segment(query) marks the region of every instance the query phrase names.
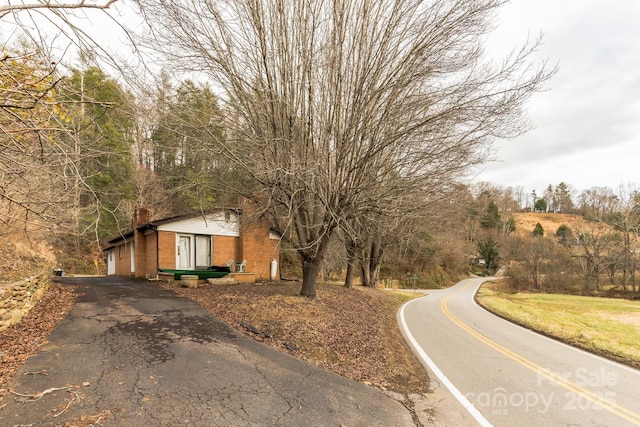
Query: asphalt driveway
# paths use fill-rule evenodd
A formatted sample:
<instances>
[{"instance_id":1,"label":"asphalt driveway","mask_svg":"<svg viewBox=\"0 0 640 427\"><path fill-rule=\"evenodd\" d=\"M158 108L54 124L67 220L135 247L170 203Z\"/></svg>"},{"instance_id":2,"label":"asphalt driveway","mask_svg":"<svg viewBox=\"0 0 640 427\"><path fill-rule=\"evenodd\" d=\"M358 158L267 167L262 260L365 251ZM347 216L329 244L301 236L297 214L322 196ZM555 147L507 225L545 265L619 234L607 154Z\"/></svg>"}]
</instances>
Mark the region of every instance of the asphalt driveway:
<instances>
[{"instance_id":1,"label":"asphalt driveway","mask_svg":"<svg viewBox=\"0 0 640 427\"><path fill-rule=\"evenodd\" d=\"M106 420L106 426L342 426L413 426L412 416L405 406L378 390L319 369L242 335L218 320L192 301L145 281L105 277L99 278L62 278L60 282L77 287L81 294L68 316L58 324L41 350L30 359L9 386L17 393L0 411L0 426L22 425L41 426L64 425L88 425Z\"/></svg>"}]
</instances>

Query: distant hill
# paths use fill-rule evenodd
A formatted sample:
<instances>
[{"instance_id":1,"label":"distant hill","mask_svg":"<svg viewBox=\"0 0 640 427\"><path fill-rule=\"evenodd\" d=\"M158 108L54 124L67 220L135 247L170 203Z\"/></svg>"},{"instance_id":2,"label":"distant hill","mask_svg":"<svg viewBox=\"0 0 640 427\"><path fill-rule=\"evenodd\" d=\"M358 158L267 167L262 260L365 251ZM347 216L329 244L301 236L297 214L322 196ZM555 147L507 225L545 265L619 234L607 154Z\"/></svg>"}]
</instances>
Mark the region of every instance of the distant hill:
<instances>
[{"instance_id":1,"label":"distant hill","mask_svg":"<svg viewBox=\"0 0 640 427\"><path fill-rule=\"evenodd\" d=\"M553 237L560 226L564 224L574 229L576 225L586 225L589 221L585 220L581 215L557 213L543 213L519 212L513 214L516 225L516 229L515 233L522 236L526 236L531 235L537 223L540 223L544 231L545 237Z\"/></svg>"}]
</instances>

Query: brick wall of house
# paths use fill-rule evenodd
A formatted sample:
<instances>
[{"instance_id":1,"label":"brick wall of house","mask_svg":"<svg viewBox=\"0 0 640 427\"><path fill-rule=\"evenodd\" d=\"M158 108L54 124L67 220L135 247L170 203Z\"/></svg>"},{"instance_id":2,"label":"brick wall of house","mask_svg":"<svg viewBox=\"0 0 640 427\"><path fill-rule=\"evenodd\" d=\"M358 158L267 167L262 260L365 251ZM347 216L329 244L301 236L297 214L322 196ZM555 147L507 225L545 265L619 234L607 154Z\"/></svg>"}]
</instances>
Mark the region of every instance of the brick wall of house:
<instances>
[{"instance_id":1,"label":"brick wall of house","mask_svg":"<svg viewBox=\"0 0 640 427\"><path fill-rule=\"evenodd\" d=\"M156 233L150 233L145 236L146 258L145 262L146 268L145 274L149 277L155 277L157 273L157 242Z\"/></svg>"},{"instance_id":2,"label":"brick wall of house","mask_svg":"<svg viewBox=\"0 0 640 427\"><path fill-rule=\"evenodd\" d=\"M270 239L270 233L266 222L262 220L255 221L247 221L242 224L241 239L241 244L242 258L247 260L246 271L256 273L258 279L270 279L270 274L271 262L274 258L278 264L278 270L280 265L279 254L279 248L278 241ZM276 278L279 278L279 270L276 274Z\"/></svg>"},{"instance_id":3,"label":"brick wall of house","mask_svg":"<svg viewBox=\"0 0 640 427\"><path fill-rule=\"evenodd\" d=\"M230 259L234 261L234 263L241 262L238 260L239 256L238 247L239 249L239 241L238 237L226 236L212 236L212 265L225 266Z\"/></svg>"},{"instance_id":4,"label":"brick wall of house","mask_svg":"<svg viewBox=\"0 0 640 427\"><path fill-rule=\"evenodd\" d=\"M115 269L116 275L125 276L131 275L131 255L130 250L131 246L131 242L127 241L125 244L116 246L115 249Z\"/></svg>"},{"instance_id":5,"label":"brick wall of house","mask_svg":"<svg viewBox=\"0 0 640 427\"><path fill-rule=\"evenodd\" d=\"M262 217L257 206L247 198L239 197L238 204L242 211L242 218L240 226L240 236L239 249L242 259L246 259L246 271L256 273L258 279L270 279L271 261L276 259L277 265L276 278L280 277L279 268L280 270L280 252L279 241L270 239L270 230L268 222Z\"/></svg>"},{"instance_id":6,"label":"brick wall of house","mask_svg":"<svg viewBox=\"0 0 640 427\"><path fill-rule=\"evenodd\" d=\"M176 269L176 248L177 250L176 235L174 232L162 231L158 231L158 244L161 249L159 252L158 261L159 265L158 268L165 269Z\"/></svg>"}]
</instances>

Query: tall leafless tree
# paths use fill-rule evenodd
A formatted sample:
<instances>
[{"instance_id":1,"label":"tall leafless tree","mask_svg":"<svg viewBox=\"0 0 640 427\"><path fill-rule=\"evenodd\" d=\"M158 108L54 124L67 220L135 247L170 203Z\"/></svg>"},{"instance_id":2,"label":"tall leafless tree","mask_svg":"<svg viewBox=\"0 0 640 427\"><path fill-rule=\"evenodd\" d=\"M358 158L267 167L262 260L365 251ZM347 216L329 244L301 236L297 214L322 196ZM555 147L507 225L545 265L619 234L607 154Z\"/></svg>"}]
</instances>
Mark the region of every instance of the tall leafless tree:
<instances>
[{"instance_id":1,"label":"tall leafless tree","mask_svg":"<svg viewBox=\"0 0 640 427\"><path fill-rule=\"evenodd\" d=\"M432 1L398 0L274 1L270 0L137 0L149 26L149 45L161 52L174 71L197 73L213 80L225 93L229 134L224 155L252 178L253 194L283 236L291 236L304 268L301 295L316 296L316 277L332 233L339 228L348 230L347 224L364 211L383 209L396 190L435 188L486 159L493 138L515 136L527 127L522 118L522 105L552 73L543 66L533 68L529 59L538 42L529 43L499 62L483 61L482 39L491 29L491 19L504 0Z\"/></svg>"},{"instance_id":2,"label":"tall leafless tree","mask_svg":"<svg viewBox=\"0 0 640 427\"><path fill-rule=\"evenodd\" d=\"M61 84L61 79L48 55L36 46L24 44L22 48L11 48L0 44L0 223L6 226L6 230L26 229L31 225L48 227L54 223L53 218L58 211L53 208L64 195L59 192L53 191L55 183L59 183L59 179L48 163L52 151L51 136L61 127L65 120L64 111L56 102L54 93Z\"/></svg>"},{"instance_id":3,"label":"tall leafless tree","mask_svg":"<svg viewBox=\"0 0 640 427\"><path fill-rule=\"evenodd\" d=\"M611 215L608 221L621 235L622 244L617 255L618 260L617 264L622 274L621 281L621 285L625 290L629 284L632 292L637 293L635 273L637 261L637 256L638 234L640 231L640 193L637 187L633 184L619 185L617 196L618 203L615 214Z\"/></svg>"},{"instance_id":4,"label":"tall leafless tree","mask_svg":"<svg viewBox=\"0 0 640 427\"><path fill-rule=\"evenodd\" d=\"M582 214L589 219L600 220L606 220L608 216L615 212L619 202L618 197L613 190L607 187L592 187L592 188L582 191L578 197L579 209Z\"/></svg>"},{"instance_id":5,"label":"tall leafless tree","mask_svg":"<svg viewBox=\"0 0 640 427\"><path fill-rule=\"evenodd\" d=\"M576 231L577 239L581 251L581 255L583 262L583 270L585 275L586 281L581 291L587 293L594 291L600 291L600 276L607 271L608 260L610 256L620 245L620 236L616 233L606 224L599 222L590 222L581 226L577 225L573 227Z\"/></svg>"},{"instance_id":6,"label":"tall leafless tree","mask_svg":"<svg viewBox=\"0 0 640 427\"><path fill-rule=\"evenodd\" d=\"M106 49L101 49L86 31L86 24L79 15L88 10L107 11L117 0L91 1L71 0L67 2L33 1L16 1L0 6L0 84L0 163L2 171L0 186L0 222L15 227L16 223L25 227L50 229L58 227L65 222L64 216L71 211L69 197L69 181L86 183L80 173L81 169L76 155L60 142L60 136L64 134L70 138L75 138L68 126L76 106L93 104L89 96L77 102L69 102L62 99L60 93L69 90L67 77L71 72L62 65L64 53L74 46L85 54L100 52L109 57ZM98 215L94 223L97 230Z\"/></svg>"}]
</instances>

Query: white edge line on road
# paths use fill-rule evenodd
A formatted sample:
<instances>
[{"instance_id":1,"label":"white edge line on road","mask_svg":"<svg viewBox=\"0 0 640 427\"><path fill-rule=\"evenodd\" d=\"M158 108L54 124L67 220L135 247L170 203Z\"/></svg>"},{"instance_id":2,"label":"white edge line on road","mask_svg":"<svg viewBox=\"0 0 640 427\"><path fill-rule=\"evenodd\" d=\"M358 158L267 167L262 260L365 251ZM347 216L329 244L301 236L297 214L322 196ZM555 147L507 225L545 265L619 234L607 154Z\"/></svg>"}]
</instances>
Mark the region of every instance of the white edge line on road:
<instances>
[{"instance_id":1,"label":"white edge line on road","mask_svg":"<svg viewBox=\"0 0 640 427\"><path fill-rule=\"evenodd\" d=\"M405 320L404 311L406 306L413 302L418 301L415 299L403 304L399 311L399 320L405 336L415 350L417 354L438 378L469 413L482 427L493 427L492 425L478 410L443 373L417 342L409 330Z\"/></svg>"}]
</instances>

